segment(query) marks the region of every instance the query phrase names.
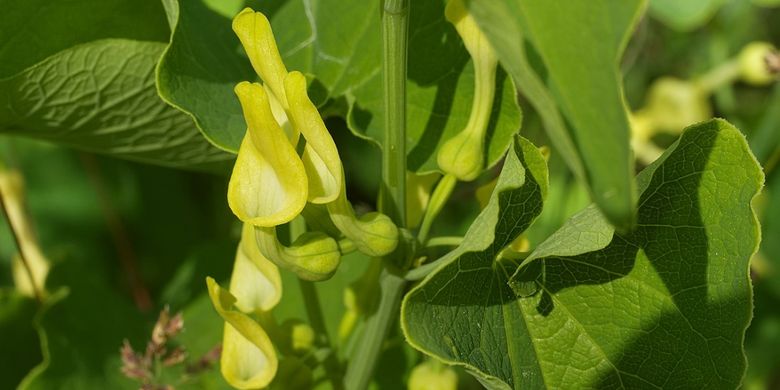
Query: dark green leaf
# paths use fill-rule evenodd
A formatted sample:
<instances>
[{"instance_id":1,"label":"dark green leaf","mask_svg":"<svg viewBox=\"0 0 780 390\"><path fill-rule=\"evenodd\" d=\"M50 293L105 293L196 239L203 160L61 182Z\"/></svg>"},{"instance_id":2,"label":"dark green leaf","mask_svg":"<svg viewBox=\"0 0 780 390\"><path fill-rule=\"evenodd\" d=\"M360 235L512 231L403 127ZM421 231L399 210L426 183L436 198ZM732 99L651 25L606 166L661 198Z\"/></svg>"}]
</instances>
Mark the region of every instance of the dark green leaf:
<instances>
[{"instance_id":1,"label":"dark green leaf","mask_svg":"<svg viewBox=\"0 0 780 390\"><path fill-rule=\"evenodd\" d=\"M617 234L594 207L586 208L540 246L518 267L506 260L496 262L499 251L526 227L543 198L533 188L543 187L543 178L527 161L525 170L517 164L507 164L501 178L526 175L513 186L499 185L488 206L468 234L462 246L448 256L450 261L408 294L404 301L403 324L407 337L419 349L445 361L467 367L492 388L736 388L740 384L746 365L741 341L751 316L751 292L747 265L759 242L758 225L750 203L761 187L763 176L740 131L720 119L690 127L666 153L638 176L640 196L638 229L629 234ZM520 160L529 161L532 154L524 151Z\"/></svg>"},{"instance_id":2,"label":"dark green leaf","mask_svg":"<svg viewBox=\"0 0 780 390\"><path fill-rule=\"evenodd\" d=\"M232 157L208 144L187 116L168 106L156 94L154 75L156 64L164 49L168 30L161 5L152 0L134 1L112 0L97 3L83 0L74 2L2 1L3 13L0 17L0 35L3 39L3 46L0 50L0 132L44 139L82 149L135 160L170 166L200 169L216 169Z\"/></svg>"},{"instance_id":3,"label":"dark green leaf","mask_svg":"<svg viewBox=\"0 0 780 390\"><path fill-rule=\"evenodd\" d=\"M3 288L0 292L0 338L4 350L0 354L0 365L3 373L0 377L0 387L6 389L15 388L21 381L25 374L42 361L39 337L33 325L34 317L38 310L39 305L33 298L24 296L13 290Z\"/></svg>"}]
</instances>

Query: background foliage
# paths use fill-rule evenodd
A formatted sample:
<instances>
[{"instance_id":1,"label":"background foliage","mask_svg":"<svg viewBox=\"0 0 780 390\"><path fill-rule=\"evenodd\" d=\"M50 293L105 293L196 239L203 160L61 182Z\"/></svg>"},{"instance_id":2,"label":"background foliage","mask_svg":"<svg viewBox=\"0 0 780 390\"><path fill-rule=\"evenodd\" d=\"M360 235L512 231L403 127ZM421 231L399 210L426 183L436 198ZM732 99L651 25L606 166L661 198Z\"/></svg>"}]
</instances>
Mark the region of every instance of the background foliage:
<instances>
[{"instance_id":1,"label":"background foliage","mask_svg":"<svg viewBox=\"0 0 780 390\"><path fill-rule=\"evenodd\" d=\"M125 337L140 350L164 304L184 313L185 330L180 340L196 358L220 342L222 322L208 302L203 281L207 274L225 282L229 274L240 230L224 202L227 174L245 126L231 88L238 81L256 78L230 28L230 18L247 4L269 15L288 68L301 70L311 78L310 93L328 119L347 171L350 199L360 207L371 208L377 194L382 115L377 1L298 0L263 2L200 0L125 0L52 2L0 0L0 160L5 167L21 170L27 185L27 203L41 246L53 264L46 288L53 294L43 307L14 289L10 263L16 249L5 223L0 228L0 388L137 388L119 372L119 347ZM689 79L735 55L745 43L755 40L780 41L780 2L769 0L650 0L648 14L641 14L639 2L628 2L613 16L618 22L602 45L503 58L506 72L499 75L486 152L488 166L498 164L522 121L522 135L537 145L552 145L546 206L525 235L535 247L590 201L581 177L594 192L617 185L627 198L632 170L613 175L612 165L628 159L618 144L588 143L603 126L625 135L628 124L620 111L593 118L593 107L615 109L621 82L630 107L640 107L653 80L668 75ZM752 264L755 313L745 341L748 360L746 388L772 388L780 379L780 262L780 216L780 178L777 169L780 120L780 84L760 89L737 83L718 90L713 99L717 113L743 131L766 173L766 189L756 204L765 239ZM409 90L409 169L421 173L436 171L435 148L466 124L473 86L473 70L453 28L443 18L443 2L412 2L410 29ZM458 187L433 233L462 235L481 209L475 193L485 179ZM356 255L346 259L335 278L318 286L325 307L329 330L335 334L344 308L340 291L363 274L367 261ZM395 334L375 384L380 388L398 389L421 358ZM570 8L569 30L546 30L542 23L522 27L534 32L527 40L547 43L568 39L592 13ZM499 36L522 29L506 17L515 10L497 9L492 2L475 2L477 19L497 20L486 33ZM275 312L279 320L305 317L295 279L286 274L283 302ZM590 77L606 79L615 95L589 96L576 94ZM545 99L570 102L563 109L575 118L575 132L568 134L560 114L536 103ZM226 388L218 370L212 369L183 388ZM554 84L553 95L540 98L533 85ZM549 9L523 9L540 21L551 18ZM628 202L613 210L612 220L625 219ZM525 69L542 70L536 80L522 79ZM601 52L597 63L589 62L586 52ZM462 386L479 386L461 372ZM513 79L517 81L522 98L516 103ZM659 136L658 143L671 144L673 137ZM521 50L507 42L506 52Z\"/></svg>"}]
</instances>

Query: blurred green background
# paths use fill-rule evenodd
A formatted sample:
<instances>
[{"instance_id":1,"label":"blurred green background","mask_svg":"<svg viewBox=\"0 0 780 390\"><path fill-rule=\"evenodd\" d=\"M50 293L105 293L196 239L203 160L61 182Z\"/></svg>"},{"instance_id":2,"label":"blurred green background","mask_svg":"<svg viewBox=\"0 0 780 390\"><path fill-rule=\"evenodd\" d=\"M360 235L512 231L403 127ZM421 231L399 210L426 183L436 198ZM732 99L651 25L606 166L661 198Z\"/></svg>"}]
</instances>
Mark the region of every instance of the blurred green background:
<instances>
[{"instance_id":1,"label":"blurred green background","mask_svg":"<svg viewBox=\"0 0 780 390\"><path fill-rule=\"evenodd\" d=\"M185 329L179 340L194 360L214 347L221 339L222 323L205 295L205 276L226 282L231 269L240 227L228 209L225 195L230 167L220 166L207 172L178 170L124 161L23 138L0 135L0 161L6 168L20 171L26 184L26 201L39 243L52 265L46 286L52 297L44 307L15 291L10 262L17 249L6 222L0 223L0 390L22 385L28 388L114 389L138 387L120 373L119 347L125 338L138 350L142 349L160 310L165 306L184 313ZM780 44L780 0L653 0L629 45L622 63L628 106L642 107L649 85L663 75L691 79L735 56L746 43L759 40ZM749 389L780 388L780 174L776 168L780 159L780 84L761 88L738 83L720 88L712 98L716 116L725 118L743 131L766 172L766 188L756 203L764 238L752 266L755 299L754 318L746 335L745 346L749 364L744 386ZM351 135L342 119L330 118L327 123L340 147L348 181L350 199L359 207L372 208L378 187L379 157L376 147ZM550 160L551 198L538 222L527 235L532 246L544 238L589 201L553 149ZM480 210L475 192L492 178L487 174L478 181L458 187L434 230L433 235L462 234ZM340 291L363 273L368 263L358 255L347 258L334 279L319 285L330 331L335 332L344 309ZM421 360L396 335L381 363L382 374L376 385L388 389L403 388L409 368ZM285 274L283 303L275 311L278 319L305 318L296 281ZM538 117L522 100L524 111L522 134L538 145L549 145ZM227 386L214 368L182 387L222 388ZM461 375L463 387L477 386L466 376ZM662 136L657 141L661 146L674 138Z\"/></svg>"}]
</instances>

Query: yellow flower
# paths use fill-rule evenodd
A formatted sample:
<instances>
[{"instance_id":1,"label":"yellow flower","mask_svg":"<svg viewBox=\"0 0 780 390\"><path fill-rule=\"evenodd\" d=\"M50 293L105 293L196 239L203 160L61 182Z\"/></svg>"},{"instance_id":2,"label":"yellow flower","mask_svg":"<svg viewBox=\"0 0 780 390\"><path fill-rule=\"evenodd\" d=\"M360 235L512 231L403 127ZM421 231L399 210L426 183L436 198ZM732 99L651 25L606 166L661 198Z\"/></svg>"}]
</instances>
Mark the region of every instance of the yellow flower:
<instances>
[{"instance_id":1,"label":"yellow flower","mask_svg":"<svg viewBox=\"0 0 780 390\"><path fill-rule=\"evenodd\" d=\"M383 256L395 249L398 239L398 229L386 215L372 212L358 219L346 198L343 167L335 144L315 106L308 97L306 78L298 71L288 72L280 56L269 21L263 14L247 8L238 14L233 22L233 28L243 45L252 65L265 84L242 82L235 87L247 124L248 130L241 144L228 188L228 202L232 211L239 219L256 227L256 234L260 250L265 256L278 265L292 270L301 277L310 280L320 280L330 277L338 265L340 255L336 241L320 233L306 235L287 249L277 241L275 227L290 221L302 212L307 203L326 205L330 217L336 227L362 251L371 256Z\"/></svg>"},{"instance_id":2,"label":"yellow flower","mask_svg":"<svg viewBox=\"0 0 780 390\"><path fill-rule=\"evenodd\" d=\"M445 15L448 21L454 25L473 61L475 77L474 96L469 120L463 130L443 144L437 155L437 163L444 172L453 175L460 180L467 181L474 180L482 171L484 158L483 153L486 133L492 109L495 92L495 80L498 60L488 40L468 11L462 0L449 0L445 10Z\"/></svg>"},{"instance_id":3,"label":"yellow flower","mask_svg":"<svg viewBox=\"0 0 780 390\"><path fill-rule=\"evenodd\" d=\"M208 291L214 307L225 321L221 359L220 363L222 375L231 386L241 389L256 389L266 387L275 376L278 366L277 356L270 339L259 323L247 315L233 308L237 299L229 292L223 289L211 278L207 278Z\"/></svg>"},{"instance_id":4,"label":"yellow flower","mask_svg":"<svg viewBox=\"0 0 780 390\"><path fill-rule=\"evenodd\" d=\"M316 108L307 97L305 77L299 72L287 72L278 51L269 22L264 15L247 8L237 15L233 22L233 28L244 46L254 68L265 84L242 82L236 86L235 91L241 103L248 129L241 144L228 189L228 203L238 218L255 226L268 227L277 226L290 221L301 212L307 201L320 204L331 202L338 197L342 187L343 174L337 149ZM301 157L296 151L301 135L306 142Z\"/></svg>"},{"instance_id":5,"label":"yellow flower","mask_svg":"<svg viewBox=\"0 0 780 390\"><path fill-rule=\"evenodd\" d=\"M279 303L281 296L282 290L281 277L277 266L262 255L256 241L253 226L249 224L243 225L241 242L238 247L229 289L230 293L235 296L236 300L235 306L245 313L253 313L259 311L268 311Z\"/></svg>"}]
</instances>

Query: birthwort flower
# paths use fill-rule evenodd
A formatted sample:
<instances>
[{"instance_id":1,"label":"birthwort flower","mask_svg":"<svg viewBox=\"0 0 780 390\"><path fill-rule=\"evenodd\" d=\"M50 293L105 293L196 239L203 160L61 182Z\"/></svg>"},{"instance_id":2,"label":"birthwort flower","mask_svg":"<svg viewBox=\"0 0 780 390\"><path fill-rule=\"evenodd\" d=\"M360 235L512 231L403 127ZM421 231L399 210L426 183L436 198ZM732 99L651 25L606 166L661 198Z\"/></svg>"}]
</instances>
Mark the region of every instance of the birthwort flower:
<instances>
[{"instance_id":1,"label":"birthwort flower","mask_svg":"<svg viewBox=\"0 0 780 390\"><path fill-rule=\"evenodd\" d=\"M254 226L245 223L242 232L242 238L237 250L229 291L225 291L210 278L207 279L209 293L216 310L225 321L220 365L223 376L234 387L244 389L265 387L275 377L278 366L277 356L269 337L262 324L254 319L253 314L262 319L280 301L282 290L281 278L278 268L261 254L254 236Z\"/></svg>"},{"instance_id":2,"label":"birthwort flower","mask_svg":"<svg viewBox=\"0 0 780 390\"><path fill-rule=\"evenodd\" d=\"M268 335L261 325L251 317L236 308L237 299L228 291L223 289L211 278L207 278L208 291L213 304L218 313L225 321L223 336L222 353L220 363L222 375L231 386L241 389L254 389L266 387L274 377L278 368L278 358Z\"/></svg>"},{"instance_id":3,"label":"birthwort flower","mask_svg":"<svg viewBox=\"0 0 780 390\"><path fill-rule=\"evenodd\" d=\"M228 189L228 202L233 212L240 220L255 226L260 250L268 259L308 280L322 280L331 276L340 262L339 247L335 240L323 233L313 232L299 238L290 248L282 246L276 238L276 226L289 222L303 211L307 204L325 205L332 223L361 251L371 256L382 256L394 251L398 241L398 229L386 215L379 213L368 213L358 219L346 197L343 168L336 146L315 106L308 97L306 77L298 71L288 72L280 56L269 21L263 14L247 8L235 17L233 27L246 51L252 65L264 83L241 82L235 87L248 127L247 132L241 144Z\"/></svg>"},{"instance_id":4,"label":"birthwort flower","mask_svg":"<svg viewBox=\"0 0 780 390\"><path fill-rule=\"evenodd\" d=\"M446 4L445 15L448 21L454 25L473 61L475 77L474 94L470 116L465 128L459 133L443 144L437 155L437 162L439 166L445 173L453 175L460 180L469 181L476 179L483 167L483 154L485 139L493 104L495 92L495 80L498 62L497 58L488 40L466 8L462 0L451 0Z\"/></svg>"},{"instance_id":5,"label":"birthwort flower","mask_svg":"<svg viewBox=\"0 0 780 390\"><path fill-rule=\"evenodd\" d=\"M233 28L242 43L255 70L265 84L241 82L235 88L247 122L248 130L241 144L228 189L228 203L239 219L259 227L274 227L290 221L301 212L307 202L321 204L334 201L342 190L343 174L340 159L334 142L306 91L306 79L299 71L288 72L280 57L269 22L264 15L247 8L237 15L233 22ZM300 157L295 149L304 142L303 151Z\"/></svg>"}]
</instances>

